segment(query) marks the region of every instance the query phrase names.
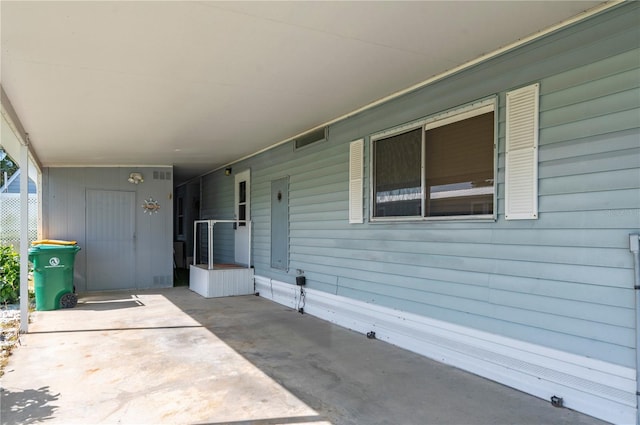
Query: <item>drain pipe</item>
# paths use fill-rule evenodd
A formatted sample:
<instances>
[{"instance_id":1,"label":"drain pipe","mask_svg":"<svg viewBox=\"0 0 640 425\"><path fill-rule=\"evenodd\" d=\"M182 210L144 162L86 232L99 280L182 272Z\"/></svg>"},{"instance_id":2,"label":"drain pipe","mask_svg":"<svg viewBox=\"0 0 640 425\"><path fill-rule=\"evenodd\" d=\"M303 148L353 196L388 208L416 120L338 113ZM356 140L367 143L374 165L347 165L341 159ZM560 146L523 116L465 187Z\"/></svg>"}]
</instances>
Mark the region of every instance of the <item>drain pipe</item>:
<instances>
[{"instance_id":1,"label":"drain pipe","mask_svg":"<svg viewBox=\"0 0 640 425\"><path fill-rule=\"evenodd\" d=\"M640 424L640 234L629 234L630 239L629 248L634 257L634 288L635 296L636 318L636 406L637 410L636 419L636 425Z\"/></svg>"}]
</instances>

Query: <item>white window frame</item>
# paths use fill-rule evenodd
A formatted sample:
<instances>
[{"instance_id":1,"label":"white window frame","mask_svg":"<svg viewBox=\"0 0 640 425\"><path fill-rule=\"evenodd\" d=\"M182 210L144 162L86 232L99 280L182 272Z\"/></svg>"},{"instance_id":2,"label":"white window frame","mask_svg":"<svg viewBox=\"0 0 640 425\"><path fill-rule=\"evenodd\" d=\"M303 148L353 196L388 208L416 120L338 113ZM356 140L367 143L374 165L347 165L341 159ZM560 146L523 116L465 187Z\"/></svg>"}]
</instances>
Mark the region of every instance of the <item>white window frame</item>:
<instances>
[{"instance_id":1,"label":"white window frame","mask_svg":"<svg viewBox=\"0 0 640 425\"><path fill-rule=\"evenodd\" d=\"M497 149L498 131L498 96L489 97L424 118L373 134L369 139L370 163L370 178L369 221L374 222L404 222L427 221L496 221L497 217L498 165ZM493 188L493 213L487 214L436 217L428 217L424 215L426 210L425 177L424 169L425 159L425 131L477 116L489 112L494 112L493 173L494 177ZM407 216L375 217L375 170L374 145L376 141L417 129L422 127L421 166L421 216Z\"/></svg>"}]
</instances>

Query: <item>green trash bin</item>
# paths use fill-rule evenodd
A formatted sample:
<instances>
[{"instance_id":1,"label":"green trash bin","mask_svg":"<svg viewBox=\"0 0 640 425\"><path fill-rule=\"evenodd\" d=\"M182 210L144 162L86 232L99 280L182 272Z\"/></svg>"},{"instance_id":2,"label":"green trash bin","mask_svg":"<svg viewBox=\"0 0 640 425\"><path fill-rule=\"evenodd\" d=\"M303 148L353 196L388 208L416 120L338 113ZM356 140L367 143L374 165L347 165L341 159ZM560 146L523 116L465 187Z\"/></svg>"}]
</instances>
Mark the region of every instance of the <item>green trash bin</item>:
<instances>
[{"instance_id":1,"label":"green trash bin","mask_svg":"<svg viewBox=\"0 0 640 425\"><path fill-rule=\"evenodd\" d=\"M34 264L34 285L37 311L55 310L61 308L73 308L77 303L77 296L74 289L73 281L75 256L80 249L77 245L56 245L38 244L29 249L29 260Z\"/></svg>"}]
</instances>

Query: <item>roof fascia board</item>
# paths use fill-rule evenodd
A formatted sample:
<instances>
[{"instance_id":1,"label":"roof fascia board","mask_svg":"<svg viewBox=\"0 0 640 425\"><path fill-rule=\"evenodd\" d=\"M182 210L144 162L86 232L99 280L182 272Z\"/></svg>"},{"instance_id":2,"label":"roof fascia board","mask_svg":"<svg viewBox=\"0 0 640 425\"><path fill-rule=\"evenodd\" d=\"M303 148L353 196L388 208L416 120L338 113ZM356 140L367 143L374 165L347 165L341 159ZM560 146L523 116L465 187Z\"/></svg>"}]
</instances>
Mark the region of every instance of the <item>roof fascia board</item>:
<instances>
[{"instance_id":1,"label":"roof fascia board","mask_svg":"<svg viewBox=\"0 0 640 425\"><path fill-rule=\"evenodd\" d=\"M57 164L47 165L47 168L173 168L173 165L161 164L162 165L152 164L67 164L61 163L63 164Z\"/></svg>"}]
</instances>

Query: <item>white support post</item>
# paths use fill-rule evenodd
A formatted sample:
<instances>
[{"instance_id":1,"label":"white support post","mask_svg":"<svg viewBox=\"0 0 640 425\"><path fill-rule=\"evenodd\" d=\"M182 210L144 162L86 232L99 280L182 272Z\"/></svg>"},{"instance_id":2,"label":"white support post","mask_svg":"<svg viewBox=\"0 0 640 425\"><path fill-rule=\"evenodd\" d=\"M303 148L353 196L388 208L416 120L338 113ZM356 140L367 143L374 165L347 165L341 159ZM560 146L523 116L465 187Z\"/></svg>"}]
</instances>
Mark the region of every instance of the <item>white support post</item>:
<instances>
[{"instance_id":1,"label":"white support post","mask_svg":"<svg viewBox=\"0 0 640 425\"><path fill-rule=\"evenodd\" d=\"M29 303L28 294L28 251L29 245L28 235L29 215L28 194L29 166L28 145L22 144L20 148L20 207L21 211L20 230L20 333L28 333L28 307Z\"/></svg>"},{"instance_id":2,"label":"white support post","mask_svg":"<svg viewBox=\"0 0 640 425\"><path fill-rule=\"evenodd\" d=\"M193 249L192 253L193 259L193 265L196 266L197 264L197 253L196 249L197 249L198 221L194 221L193 244Z\"/></svg>"},{"instance_id":3,"label":"white support post","mask_svg":"<svg viewBox=\"0 0 640 425\"><path fill-rule=\"evenodd\" d=\"M215 223L212 219L207 222L208 232L208 267L207 265L208 270L212 270L214 268L214 264L213 241L213 228Z\"/></svg>"},{"instance_id":4,"label":"white support post","mask_svg":"<svg viewBox=\"0 0 640 425\"><path fill-rule=\"evenodd\" d=\"M248 245L248 261L247 268L251 269L251 256L252 236L252 222L247 220L246 224L248 227L248 240L249 238Z\"/></svg>"}]
</instances>

